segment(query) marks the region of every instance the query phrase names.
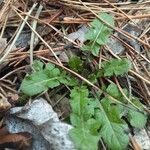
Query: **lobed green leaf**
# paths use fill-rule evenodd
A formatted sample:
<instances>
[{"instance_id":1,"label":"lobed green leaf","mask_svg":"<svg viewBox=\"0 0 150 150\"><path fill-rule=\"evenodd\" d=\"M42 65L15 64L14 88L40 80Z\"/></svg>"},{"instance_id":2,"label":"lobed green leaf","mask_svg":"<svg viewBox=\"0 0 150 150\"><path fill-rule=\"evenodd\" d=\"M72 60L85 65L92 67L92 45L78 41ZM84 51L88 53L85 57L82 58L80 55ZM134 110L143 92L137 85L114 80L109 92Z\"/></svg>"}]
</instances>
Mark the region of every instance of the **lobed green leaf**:
<instances>
[{"instance_id":1,"label":"lobed green leaf","mask_svg":"<svg viewBox=\"0 0 150 150\"><path fill-rule=\"evenodd\" d=\"M35 62L33 66L35 70L31 75L27 75L23 80L20 87L21 91L27 95L32 96L38 94L47 90L50 88L52 88L56 87L60 85L60 80L63 80L64 77L61 74L60 70L57 68L52 64L48 63L44 69L44 64L42 62L36 61Z\"/></svg>"},{"instance_id":2,"label":"lobed green leaf","mask_svg":"<svg viewBox=\"0 0 150 150\"><path fill-rule=\"evenodd\" d=\"M98 56L99 54L100 46L106 44L110 35L111 35L112 31L113 30L108 27L108 26L103 23L98 19L94 19L92 23L91 21L91 26L85 35L85 38L87 42L85 44L82 48L82 50L87 51L87 50L91 52L94 56ZM106 13L100 13L99 16L101 19L112 26L114 26L114 20L112 16Z\"/></svg>"},{"instance_id":3,"label":"lobed green leaf","mask_svg":"<svg viewBox=\"0 0 150 150\"><path fill-rule=\"evenodd\" d=\"M132 64L130 60L126 58L122 58L124 59L113 59L107 62L103 62L102 65L102 67L104 71L104 76L108 76L109 77L114 75L119 76L117 75L122 75L126 73L132 68Z\"/></svg>"}]
</instances>

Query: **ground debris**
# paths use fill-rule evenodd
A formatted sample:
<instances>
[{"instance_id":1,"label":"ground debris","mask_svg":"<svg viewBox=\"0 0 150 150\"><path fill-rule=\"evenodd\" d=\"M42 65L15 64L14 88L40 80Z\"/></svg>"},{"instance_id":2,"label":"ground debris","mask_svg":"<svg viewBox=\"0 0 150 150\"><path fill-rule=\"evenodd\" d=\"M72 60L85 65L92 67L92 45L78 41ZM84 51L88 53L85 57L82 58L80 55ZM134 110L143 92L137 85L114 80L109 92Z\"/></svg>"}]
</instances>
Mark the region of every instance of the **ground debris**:
<instances>
[{"instance_id":1,"label":"ground debris","mask_svg":"<svg viewBox=\"0 0 150 150\"><path fill-rule=\"evenodd\" d=\"M44 0L22 0L0 0L0 97L0 130L6 126L8 132L3 136L0 131L0 143L3 147L8 147L6 143L8 141L13 144L17 142L21 143L29 139L20 149L26 148L28 150L75 150L74 144L78 149L78 146L86 146L91 150L101 149L105 150L118 148L109 147L110 144L115 146L117 142L112 142L115 138L110 136L111 132L105 128L108 132L105 136L106 142L102 136L102 119L97 120L95 113L99 108L98 104L94 103L96 98L105 105L109 103L103 100L108 93L108 98L114 100L108 111L108 120L112 120L118 117L118 121L126 123L131 130L129 131L130 143L128 141L128 149L137 150L136 145L144 149L150 150L150 140L146 133L149 133L148 125L149 121L150 91L150 0L66 0L52 1ZM85 99L81 97L81 103L77 103L78 99L72 105L70 93L79 86L79 91L76 96L78 98L82 85L90 92L88 106L85 110L85 120L82 117L84 108L80 109ZM34 88L30 88L34 83L26 84L30 87L29 91L36 91L42 85L49 85L45 91L31 96L24 92L21 88L24 79L30 80L38 78L42 80L34 84ZM124 104L120 106L134 107L141 107L139 116L145 115L147 119L147 124L143 118L137 117L136 112L130 113L131 116L127 115L127 110L121 112L118 102ZM116 129L121 146L125 138L121 141L121 135L118 129ZM79 115L72 115L74 107L78 110ZM75 136L71 136L72 129L77 129L75 133ZM143 124L142 129L134 129ZM139 102L141 105L134 104L134 100ZM34 66L37 59L40 63ZM55 68L55 72L52 72L51 68ZM93 149L94 142L97 147ZM126 131L121 132L126 136ZM19 149L19 144L14 148ZM114 88L109 85L115 84ZM38 76L31 76L35 73ZM107 91L108 86L112 87ZM119 61L125 59L129 61ZM108 74L104 73L108 69ZM97 93L99 89L103 90ZM137 122L136 126L133 121ZM57 86L58 80L60 84ZM92 145L91 149L88 145ZM27 132L27 137L24 136ZM82 149L87 150L87 147ZM86 116L89 116L88 120Z\"/></svg>"}]
</instances>

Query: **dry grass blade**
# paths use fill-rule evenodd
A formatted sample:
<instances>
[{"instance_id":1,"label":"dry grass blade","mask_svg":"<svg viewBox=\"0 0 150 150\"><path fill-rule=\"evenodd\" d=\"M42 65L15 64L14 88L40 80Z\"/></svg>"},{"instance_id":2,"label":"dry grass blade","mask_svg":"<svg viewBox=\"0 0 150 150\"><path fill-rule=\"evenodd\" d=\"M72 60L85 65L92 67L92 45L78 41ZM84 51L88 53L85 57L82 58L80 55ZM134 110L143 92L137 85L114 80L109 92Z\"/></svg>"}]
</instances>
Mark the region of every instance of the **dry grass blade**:
<instances>
[{"instance_id":1,"label":"dry grass blade","mask_svg":"<svg viewBox=\"0 0 150 150\"><path fill-rule=\"evenodd\" d=\"M45 40L36 32L24 18L17 12L15 8L14 9L14 10L23 21L24 19L24 21L36 35L49 49L55 57L58 62L62 65L61 61L59 59L56 54L55 54L53 50L49 45L46 41L45 43Z\"/></svg>"},{"instance_id":2,"label":"dry grass blade","mask_svg":"<svg viewBox=\"0 0 150 150\"><path fill-rule=\"evenodd\" d=\"M27 15L23 22L20 28L19 29L19 30L16 35L13 41L9 47L5 50L5 54L0 58L0 65L8 55L14 46L14 45L18 38L21 33L21 32L23 29L25 25L26 21L28 18L28 17ZM31 13L37 5L38 4L34 4L30 10L29 13L30 15Z\"/></svg>"},{"instance_id":3,"label":"dry grass blade","mask_svg":"<svg viewBox=\"0 0 150 150\"><path fill-rule=\"evenodd\" d=\"M33 56L34 42L35 38L35 34L32 30L30 45L30 65L34 64L33 63ZM43 8L43 7L41 4L38 9L35 17L38 18ZM37 20L34 20L32 24L33 30L36 30L37 22Z\"/></svg>"}]
</instances>

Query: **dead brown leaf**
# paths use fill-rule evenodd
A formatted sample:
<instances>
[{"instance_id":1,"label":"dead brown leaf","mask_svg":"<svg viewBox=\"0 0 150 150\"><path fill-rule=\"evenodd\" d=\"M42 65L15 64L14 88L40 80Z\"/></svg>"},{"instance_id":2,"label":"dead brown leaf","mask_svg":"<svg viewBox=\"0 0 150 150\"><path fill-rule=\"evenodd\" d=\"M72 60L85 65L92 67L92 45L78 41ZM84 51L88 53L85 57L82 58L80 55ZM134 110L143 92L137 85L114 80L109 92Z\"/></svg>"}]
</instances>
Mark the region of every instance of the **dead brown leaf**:
<instances>
[{"instance_id":1,"label":"dead brown leaf","mask_svg":"<svg viewBox=\"0 0 150 150\"><path fill-rule=\"evenodd\" d=\"M3 112L7 110L11 107L11 104L8 102L6 97L4 97L0 92L0 112Z\"/></svg>"}]
</instances>

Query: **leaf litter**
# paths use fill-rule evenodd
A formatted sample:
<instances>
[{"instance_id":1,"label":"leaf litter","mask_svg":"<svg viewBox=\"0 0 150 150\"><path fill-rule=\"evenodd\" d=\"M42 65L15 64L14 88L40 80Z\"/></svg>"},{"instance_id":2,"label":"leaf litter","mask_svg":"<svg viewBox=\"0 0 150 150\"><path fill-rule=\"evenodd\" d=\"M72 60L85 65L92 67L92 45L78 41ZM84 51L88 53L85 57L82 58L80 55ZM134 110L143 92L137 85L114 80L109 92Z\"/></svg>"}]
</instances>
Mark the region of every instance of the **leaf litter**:
<instances>
[{"instance_id":1,"label":"leaf litter","mask_svg":"<svg viewBox=\"0 0 150 150\"><path fill-rule=\"evenodd\" d=\"M22 149L52 149L56 150L63 149L78 149L85 150L110 149L114 150L118 149L137 149L138 146L142 149L150 149L149 144L150 139L145 133L149 134L149 105L150 93L149 70L150 66L149 43L149 27L150 5L149 1L109 1L105 0L93 1L69 1L65 0L55 1L36 1L32 0L26 1L15 1L7 0L0 2L1 12L0 18L1 22L0 61L0 92L1 96L0 103L1 119L1 130L4 125L8 130L3 141L0 146L10 143L16 144L13 137L22 142L29 139L29 147L23 145ZM39 16L36 15L40 6L42 9ZM25 136L26 132L32 136ZM37 24L32 25L35 20ZM49 118L51 113L53 118ZM0 138L4 137L0 133ZM136 142L132 142L134 138ZM19 146L14 148L18 149Z\"/></svg>"}]
</instances>

